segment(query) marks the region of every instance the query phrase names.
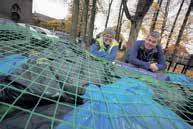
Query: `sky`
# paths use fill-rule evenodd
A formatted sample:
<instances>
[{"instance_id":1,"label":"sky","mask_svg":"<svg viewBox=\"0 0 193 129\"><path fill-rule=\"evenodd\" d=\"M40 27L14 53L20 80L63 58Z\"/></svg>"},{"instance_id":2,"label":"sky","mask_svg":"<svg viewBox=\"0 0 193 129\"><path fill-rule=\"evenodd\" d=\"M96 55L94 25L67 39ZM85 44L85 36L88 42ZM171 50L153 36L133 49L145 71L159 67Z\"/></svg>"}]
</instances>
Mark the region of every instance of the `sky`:
<instances>
[{"instance_id":1,"label":"sky","mask_svg":"<svg viewBox=\"0 0 193 129\"><path fill-rule=\"evenodd\" d=\"M33 0L33 13L35 12L46 15L50 17L51 17L58 19L64 19L66 17L67 13L67 3L66 1L68 0Z\"/></svg>"}]
</instances>

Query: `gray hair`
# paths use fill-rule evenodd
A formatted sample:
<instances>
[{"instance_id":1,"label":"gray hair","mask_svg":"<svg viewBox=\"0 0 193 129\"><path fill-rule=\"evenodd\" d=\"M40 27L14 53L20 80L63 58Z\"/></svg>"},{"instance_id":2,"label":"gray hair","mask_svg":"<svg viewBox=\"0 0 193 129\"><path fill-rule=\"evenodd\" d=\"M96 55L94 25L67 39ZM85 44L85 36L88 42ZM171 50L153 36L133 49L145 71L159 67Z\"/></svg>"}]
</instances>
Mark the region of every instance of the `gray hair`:
<instances>
[{"instance_id":1,"label":"gray hair","mask_svg":"<svg viewBox=\"0 0 193 129\"><path fill-rule=\"evenodd\" d=\"M159 40L160 38L160 33L156 31L151 31L153 32L150 32L148 36L154 37L155 39Z\"/></svg>"},{"instance_id":2,"label":"gray hair","mask_svg":"<svg viewBox=\"0 0 193 129\"><path fill-rule=\"evenodd\" d=\"M103 35L108 34L112 35L113 38L115 38L115 31L114 30L110 28L106 28L103 32Z\"/></svg>"}]
</instances>

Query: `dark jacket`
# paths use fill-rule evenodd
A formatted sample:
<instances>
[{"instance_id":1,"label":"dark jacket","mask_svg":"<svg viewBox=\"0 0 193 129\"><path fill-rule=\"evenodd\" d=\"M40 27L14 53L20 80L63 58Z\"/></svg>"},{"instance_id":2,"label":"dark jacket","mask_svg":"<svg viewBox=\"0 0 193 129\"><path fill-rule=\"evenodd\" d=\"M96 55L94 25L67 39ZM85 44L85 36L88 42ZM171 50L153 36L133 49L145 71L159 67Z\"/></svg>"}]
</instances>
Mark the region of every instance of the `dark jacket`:
<instances>
[{"instance_id":1,"label":"dark jacket","mask_svg":"<svg viewBox=\"0 0 193 129\"><path fill-rule=\"evenodd\" d=\"M138 66L139 67L141 67L148 70L150 66L151 63L155 63L159 64L157 65L160 71L161 70L165 69L166 66L164 54L162 48L159 44L153 49L146 51L145 52L144 42L146 41L142 40L137 40L139 41L136 41L133 47L128 53L125 59L125 61Z\"/></svg>"}]
</instances>

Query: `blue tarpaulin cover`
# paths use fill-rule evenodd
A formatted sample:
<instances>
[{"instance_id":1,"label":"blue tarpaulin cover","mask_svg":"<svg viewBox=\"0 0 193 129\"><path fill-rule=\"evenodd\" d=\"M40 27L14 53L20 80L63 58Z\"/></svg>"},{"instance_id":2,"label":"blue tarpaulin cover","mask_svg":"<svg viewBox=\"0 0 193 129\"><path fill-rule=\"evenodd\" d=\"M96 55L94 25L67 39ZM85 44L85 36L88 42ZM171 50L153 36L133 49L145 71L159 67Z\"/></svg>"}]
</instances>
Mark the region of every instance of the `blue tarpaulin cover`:
<instances>
[{"instance_id":1,"label":"blue tarpaulin cover","mask_svg":"<svg viewBox=\"0 0 193 129\"><path fill-rule=\"evenodd\" d=\"M193 79L188 77L189 76L187 76L183 74L169 73L167 73L167 76L169 76L171 82L181 84L187 86L191 88L193 88Z\"/></svg>"},{"instance_id":2,"label":"blue tarpaulin cover","mask_svg":"<svg viewBox=\"0 0 193 129\"><path fill-rule=\"evenodd\" d=\"M17 68L21 67L21 65L27 63L27 57L23 56L19 54L13 54L15 55L6 56L2 58L0 58L0 75L8 75L15 71Z\"/></svg>"},{"instance_id":3,"label":"blue tarpaulin cover","mask_svg":"<svg viewBox=\"0 0 193 129\"><path fill-rule=\"evenodd\" d=\"M149 87L144 83L138 80L129 78L123 78L112 84L100 87L95 86L94 84L90 84L87 88L86 93L83 97L86 101L84 104L76 108L64 117L64 121L59 124L56 129L84 129L88 128L97 129L189 129L193 128L184 121L176 114L168 108L161 105L153 100L153 92L150 87Z\"/></svg>"}]
</instances>

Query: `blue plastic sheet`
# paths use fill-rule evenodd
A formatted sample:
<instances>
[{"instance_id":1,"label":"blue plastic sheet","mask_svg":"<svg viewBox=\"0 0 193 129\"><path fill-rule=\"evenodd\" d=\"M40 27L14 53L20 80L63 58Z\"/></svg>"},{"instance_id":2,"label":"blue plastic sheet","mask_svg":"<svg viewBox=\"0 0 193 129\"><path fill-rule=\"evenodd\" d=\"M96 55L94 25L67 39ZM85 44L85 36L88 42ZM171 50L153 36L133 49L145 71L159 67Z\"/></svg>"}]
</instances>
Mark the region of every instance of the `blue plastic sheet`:
<instances>
[{"instance_id":1,"label":"blue plastic sheet","mask_svg":"<svg viewBox=\"0 0 193 129\"><path fill-rule=\"evenodd\" d=\"M193 88L193 79L186 76L187 75L182 74L168 73L167 72L167 76L169 76L171 82L181 84L187 86L191 88Z\"/></svg>"},{"instance_id":2,"label":"blue plastic sheet","mask_svg":"<svg viewBox=\"0 0 193 129\"><path fill-rule=\"evenodd\" d=\"M28 61L27 57L23 56L19 54L15 54L13 55L8 56L1 58L0 59L0 75L8 75L15 71L16 69L22 66L22 64L23 64L27 63L27 59Z\"/></svg>"},{"instance_id":3,"label":"blue plastic sheet","mask_svg":"<svg viewBox=\"0 0 193 129\"><path fill-rule=\"evenodd\" d=\"M153 100L153 91L144 83L138 80L129 78L125 78L118 81L113 84L104 86L99 88L91 83L87 88L86 93L83 97L85 98L86 102L85 104L75 108L75 109L64 117L64 121L59 124L56 129L84 129L88 128L95 129L178 129L191 129L192 127L181 119L180 117L166 107L164 107Z\"/></svg>"}]
</instances>

